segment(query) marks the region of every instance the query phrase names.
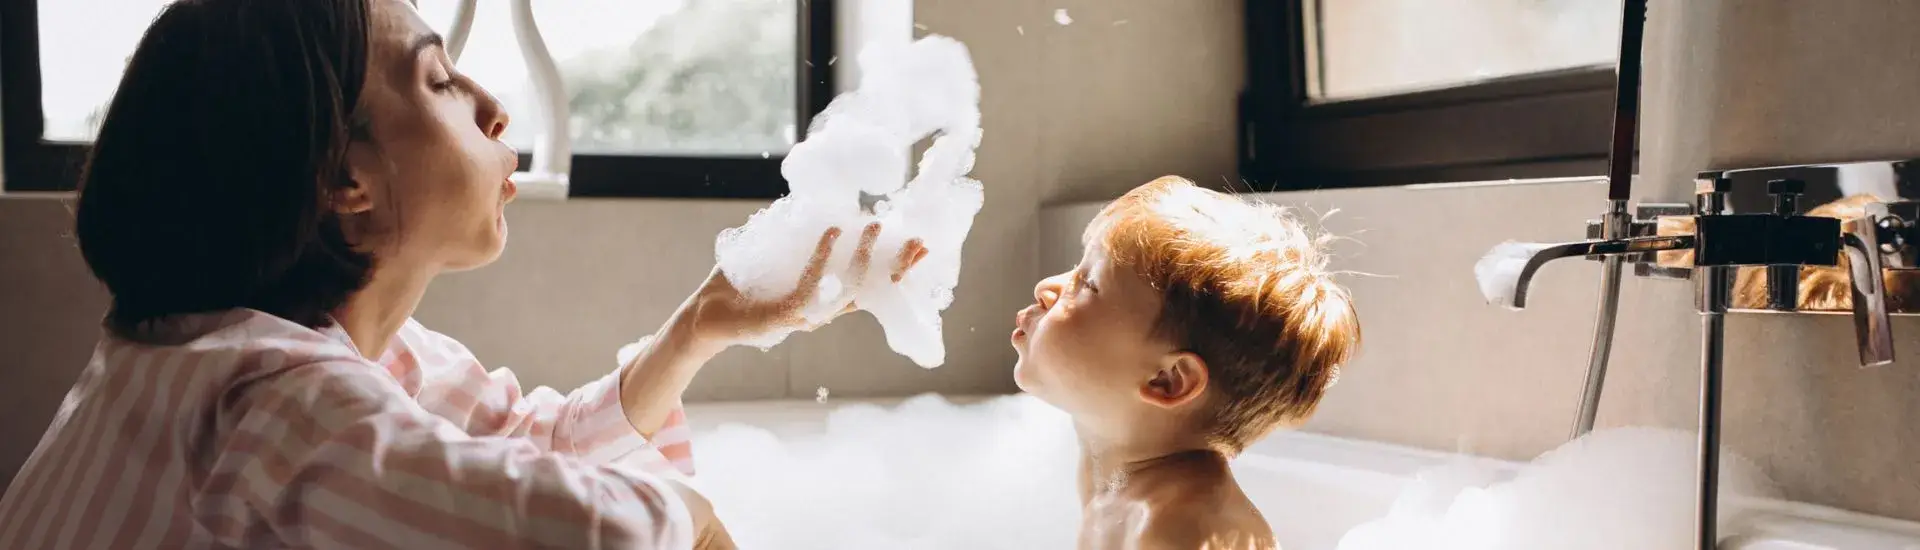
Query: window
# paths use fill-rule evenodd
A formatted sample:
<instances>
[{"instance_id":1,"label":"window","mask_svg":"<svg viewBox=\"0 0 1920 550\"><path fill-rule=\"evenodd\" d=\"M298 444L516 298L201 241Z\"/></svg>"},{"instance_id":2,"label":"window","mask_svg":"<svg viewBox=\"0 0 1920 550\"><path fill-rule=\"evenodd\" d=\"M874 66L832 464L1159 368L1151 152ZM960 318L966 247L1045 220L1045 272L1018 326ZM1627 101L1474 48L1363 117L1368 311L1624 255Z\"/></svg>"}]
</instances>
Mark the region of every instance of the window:
<instances>
[{"instance_id":1,"label":"window","mask_svg":"<svg viewBox=\"0 0 1920 550\"><path fill-rule=\"evenodd\" d=\"M534 20L564 82L571 147L571 196L773 198L785 193L778 162L832 96L833 0L552 0L533 2ZM71 190L85 151L128 57L152 17L170 0L28 0L7 2L0 9L0 57L4 57L6 189L12 190ZM535 94L509 12L516 2L476 0L469 34L459 52L458 66L499 97L516 118L504 139L521 150L526 167L542 127ZM416 0L421 13L441 34L451 34L462 0Z\"/></svg>"},{"instance_id":2,"label":"window","mask_svg":"<svg viewBox=\"0 0 1920 550\"><path fill-rule=\"evenodd\" d=\"M1242 173L1250 183L1265 189L1306 189L1605 174L1611 123L1621 12L1621 0L1286 0L1247 3L1248 89L1242 100Z\"/></svg>"},{"instance_id":3,"label":"window","mask_svg":"<svg viewBox=\"0 0 1920 550\"><path fill-rule=\"evenodd\" d=\"M1504 77L1586 67L1609 70L1618 54L1617 44L1621 13L1619 0L1317 0L1306 6L1314 12L1306 30L1312 54L1307 57L1311 99L1318 101L1348 99L1458 86Z\"/></svg>"}]
</instances>

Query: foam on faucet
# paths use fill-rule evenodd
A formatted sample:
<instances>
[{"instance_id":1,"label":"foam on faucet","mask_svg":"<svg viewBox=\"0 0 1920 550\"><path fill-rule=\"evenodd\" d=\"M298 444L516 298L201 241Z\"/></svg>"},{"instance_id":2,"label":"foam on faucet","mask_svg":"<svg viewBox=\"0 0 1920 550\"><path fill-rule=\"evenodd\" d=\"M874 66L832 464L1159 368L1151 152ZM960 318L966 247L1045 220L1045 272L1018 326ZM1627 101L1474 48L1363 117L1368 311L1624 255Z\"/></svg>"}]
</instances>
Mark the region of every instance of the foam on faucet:
<instances>
[{"instance_id":1,"label":"foam on faucet","mask_svg":"<svg viewBox=\"0 0 1920 550\"><path fill-rule=\"evenodd\" d=\"M862 80L857 90L837 97L810 127L807 138L793 147L781 166L792 193L753 215L744 225L720 232L716 244L717 263L726 277L750 299L773 300L792 292L820 237L830 226L843 230L827 266L829 276L802 313L811 321L822 322L851 304L874 315L883 327L890 348L928 369L944 363L940 312L950 305L959 273L961 248L984 198L981 183L968 178L981 136L978 81L965 45L937 34L900 47L870 48L861 54ZM856 273L849 268L863 228L876 220L883 228L872 249L872 262L866 272ZM890 281L895 259L910 239L920 239L928 254L901 281ZM911 145L936 134L911 180L905 182ZM775 333L750 343L764 349L783 341L788 333ZM862 194L882 197L870 213L861 208Z\"/></svg>"},{"instance_id":2,"label":"foam on faucet","mask_svg":"<svg viewBox=\"0 0 1920 550\"><path fill-rule=\"evenodd\" d=\"M1551 245L1536 243L1524 243L1508 241L1494 247L1475 264L1474 271L1480 290L1488 303L1513 310L1520 309L1513 306L1520 275L1528 261L1537 253Z\"/></svg>"}]
</instances>

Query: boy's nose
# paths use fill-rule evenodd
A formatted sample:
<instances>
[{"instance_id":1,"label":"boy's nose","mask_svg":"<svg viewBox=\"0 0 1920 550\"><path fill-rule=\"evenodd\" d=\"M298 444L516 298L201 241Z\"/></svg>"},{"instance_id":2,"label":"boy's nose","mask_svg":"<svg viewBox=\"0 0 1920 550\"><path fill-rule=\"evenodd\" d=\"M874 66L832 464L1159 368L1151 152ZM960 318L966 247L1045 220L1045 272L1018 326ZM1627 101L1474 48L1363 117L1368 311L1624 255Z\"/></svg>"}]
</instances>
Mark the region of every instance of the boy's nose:
<instances>
[{"instance_id":1,"label":"boy's nose","mask_svg":"<svg viewBox=\"0 0 1920 550\"><path fill-rule=\"evenodd\" d=\"M1034 295L1036 302L1043 308L1051 308L1058 299L1060 290L1064 283L1064 275L1057 275L1052 277L1044 278L1035 286Z\"/></svg>"}]
</instances>

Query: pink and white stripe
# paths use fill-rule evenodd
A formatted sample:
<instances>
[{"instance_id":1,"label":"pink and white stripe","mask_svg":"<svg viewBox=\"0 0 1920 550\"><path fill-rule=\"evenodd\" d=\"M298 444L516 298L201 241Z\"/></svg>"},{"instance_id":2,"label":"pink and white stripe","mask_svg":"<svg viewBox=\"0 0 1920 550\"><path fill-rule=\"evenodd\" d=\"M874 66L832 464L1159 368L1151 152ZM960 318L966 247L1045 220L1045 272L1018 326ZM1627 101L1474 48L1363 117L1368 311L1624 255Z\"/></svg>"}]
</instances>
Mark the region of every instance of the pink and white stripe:
<instances>
[{"instance_id":1,"label":"pink and white stripe","mask_svg":"<svg viewBox=\"0 0 1920 550\"><path fill-rule=\"evenodd\" d=\"M565 395L544 386L523 394L517 378L505 368L489 372L461 344L409 320L380 361L366 361L338 329L315 331L257 311L238 311L182 317L151 332L155 345L105 336L34 452L0 500L0 548L408 548L688 548L692 540L685 506L654 474L691 474L691 446L683 414L676 411L666 428L647 439L633 429L620 408L617 371Z\"/></svg>"}]
</instances>

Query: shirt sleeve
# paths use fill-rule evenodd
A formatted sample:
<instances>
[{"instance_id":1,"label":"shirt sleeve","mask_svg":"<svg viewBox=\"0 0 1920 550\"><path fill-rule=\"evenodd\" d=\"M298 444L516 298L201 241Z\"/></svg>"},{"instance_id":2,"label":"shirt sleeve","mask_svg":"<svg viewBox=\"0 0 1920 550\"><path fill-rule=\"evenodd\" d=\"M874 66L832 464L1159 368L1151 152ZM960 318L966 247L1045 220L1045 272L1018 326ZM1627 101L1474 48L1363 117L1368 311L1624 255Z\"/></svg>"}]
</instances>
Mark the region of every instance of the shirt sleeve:
<instances>
[{"instance_id":1,"label":"shirt sleeve","mask_svg":"<svg viewBox=\"0 0 1920 550\"><path fill-rule=\"evenodd\" d=\"M464 345L451 338L429 330L411 320L403 327L388 368L402 375L417 375L420 387L417 398L421 406L476 436L498 435L528 438L541 449L567 454L594 463L622 463L655 472L675 471L687 475L693 475L691 435L682 409L675 408L662 428L648 438L638 432L627 418L620 399L620 376L623 366L565 395L545 385L524 393L515 373L508 368L486 369Z\"/></svg>"},{"instance_id":2,"label":"shirt sleeve","mask_svg":"<svg viewBox=\"0 0 1920 550\"><path fill-rule=\"evenodd\" d=\"M386 380L369 374L365 364L334 362L298 366L232 391L221 410L214 460L194 492L193 509L198 521L212 532L245 541L276 541L293 546L323 549L370 548L443 549L516 548L583 548L686 549L692 545L692 528L685 504L659 478L620 466L596 465L542 450L525 438L474 437L424 410Z\"/></svg>"}]
</instances>

